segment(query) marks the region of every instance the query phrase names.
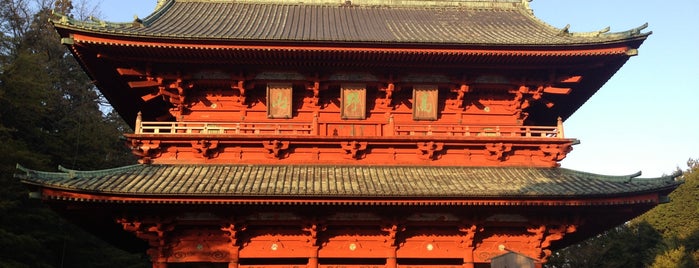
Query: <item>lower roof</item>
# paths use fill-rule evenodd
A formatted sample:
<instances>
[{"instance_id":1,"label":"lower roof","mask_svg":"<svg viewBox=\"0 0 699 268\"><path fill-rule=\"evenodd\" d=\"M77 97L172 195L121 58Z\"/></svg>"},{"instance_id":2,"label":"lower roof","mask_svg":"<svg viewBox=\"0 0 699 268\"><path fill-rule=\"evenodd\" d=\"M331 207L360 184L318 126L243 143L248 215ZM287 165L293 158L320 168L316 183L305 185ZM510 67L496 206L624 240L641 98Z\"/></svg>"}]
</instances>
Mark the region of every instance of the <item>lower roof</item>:
<instances>
[{"instance_id":1,"label":"lower roof","mask_svg":"<svg viewBox=\"0 0 699 268\"><path fill-rule=\"evenodd\" d=\"M682 184L674 178L678 175L656 178L636 178L639 174L624 176L606 176L559 168L501 167L442 167L418 166L259 165L135 165L96 171L79 171L60 168L60 172L44 172L18 167L21 172L16 175L23 183L43 188L98 196L127 197L134 202L140 198L151 199L167 198L172 199L182 198L217 199L254 198L283 199L292 200L296 198L338 200L361 199L385 200L436 199L468 200L506 199L510 200L531 199L575 199L621 197L658 192L662 197Z\"/></svg>"}]
</instances>

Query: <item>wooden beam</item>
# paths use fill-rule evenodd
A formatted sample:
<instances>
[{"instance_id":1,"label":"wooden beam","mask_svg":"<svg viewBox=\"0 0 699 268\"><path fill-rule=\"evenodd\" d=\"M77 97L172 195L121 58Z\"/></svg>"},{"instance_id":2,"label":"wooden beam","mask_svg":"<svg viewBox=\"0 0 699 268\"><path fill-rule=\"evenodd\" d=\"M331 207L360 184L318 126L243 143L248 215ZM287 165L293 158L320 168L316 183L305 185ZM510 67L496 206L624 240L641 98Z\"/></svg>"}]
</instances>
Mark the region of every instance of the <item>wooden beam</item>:
<instances>
[{"instance_id":1,"label":"wooden beam","mask_svg":"<svg viewBox=\"0 0 699 268\"><path fill-rule=\"evenodd\" d=\"M543 89L543 90L545 93L554 94L561 94L566 95L570 93L572 89L570 88L563 88L548 86Z\"/></svg>"},{"instance_id":2,"label":"wooden beam","mask_svg":"<svg viewBox=\"0 0 699 268\"><path fill-rule=\"evenodd\" d=\"M158 86L161 84L156 81L132 81L128 83L131 88L136 88L153 87Z\"/></svg>"},{"instance_id":3,"label":"wooden beam","mask_svg":"<svg viewBox=\"0 0 699 268\"><path fill-rule=\"evenodd\" d=\"M116 71L122 76L143 76L147 75L145 73L138 70L127 68L117 68Z\"/></svg>"},{"instance_id":4,"label":"wooden beam","mask_svg":"<svg viewBox=\"0 0 699 268\"><path fill-rule=\"evenodd\" d=\"M561 77L558 79L560 83L578 83L582 80L582 76L578 75L576 76L567 76Z\"/></svg>"},{"instance_id":5,"label":"wooden beam","mask_svg":"<svg viewBox=\"0 0 699 268\"><path fill-rule=\"evenodd\" d=\"M161 95L158 93L152 93L147 95L146 95L140 97L144 100L142 101L148 102Z\"/></svg>"}]
</instances>

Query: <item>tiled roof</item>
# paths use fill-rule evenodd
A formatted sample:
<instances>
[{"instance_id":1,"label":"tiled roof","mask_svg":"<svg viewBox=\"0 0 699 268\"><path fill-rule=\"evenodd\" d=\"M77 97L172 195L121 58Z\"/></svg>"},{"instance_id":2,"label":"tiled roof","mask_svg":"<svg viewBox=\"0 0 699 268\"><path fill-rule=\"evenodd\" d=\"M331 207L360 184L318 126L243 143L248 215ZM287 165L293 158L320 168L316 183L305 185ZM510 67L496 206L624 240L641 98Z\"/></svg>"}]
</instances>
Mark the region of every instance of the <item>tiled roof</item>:
<instances>
[{"instance_id":1,"label":"tiled roof","mask_svg":"<svg viewBox=\"0 0 699 268\"><path fill-rule=\"evenodd\" d=\"M564 198L610 197L650 192L662 192L676 188L681 183L674 180L674 176L651 179L642 179L632 176L604 176L560 168L472 167L363 166L298 165L134 165L109 170L91 171L78 171L63 169L59 172L41 172L19 167L22 172L17 176L26 184L62 190L96 194L139 196L230 198L268 197L275 198L366 198L381 199L414 198Z\"/></svg>"},{"instance_id":2,"label":"tiled roof","mask_svg":"<svg viewBox=\"0 0 699 268\"><path fill-rule=\"evenodd\" d=\"M552 27L536 18L525 2L508 0L427 1L425 5L381 5L379 1L366 1L365 5L359 4L341 5L339 0L336 4L295 3L288 1L267 2L249 1L236 1L168 0L147 18L130 23L115 24L98 21L82 22L66 18L54 21L57 28L76 29L113 35L145 37L160 39L239 41L278 41L352 43L458 44L463 45L567 45L614 42L649 35L639 32L641 28L619 33L608 33L608 29L590 33L569 33L566 28L560 29ZM450 5L446 6L434 5L442 2Z\"/></svg>"}]
</instances>

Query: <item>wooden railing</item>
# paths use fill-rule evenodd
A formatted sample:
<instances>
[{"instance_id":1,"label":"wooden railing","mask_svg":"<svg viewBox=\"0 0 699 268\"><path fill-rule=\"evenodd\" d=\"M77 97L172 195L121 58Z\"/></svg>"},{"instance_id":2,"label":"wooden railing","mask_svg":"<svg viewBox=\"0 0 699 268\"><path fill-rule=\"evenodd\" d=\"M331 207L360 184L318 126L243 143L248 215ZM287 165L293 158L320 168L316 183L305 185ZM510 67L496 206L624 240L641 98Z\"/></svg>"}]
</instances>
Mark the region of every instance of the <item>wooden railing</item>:
<instances>
[{"instance_id":1,"label":"wooden railing","mask_svg":"<svg viewBox=\"0 0 699 268\"><path fill-rule=\"evenodd\" d=\"M232 123L207 122L142 122L137 128L136 134L248 134L271 135L310 135L314 133L313 125L309 123Z\"/></svg>"},{"instance_id":2,"label":"wooden railing","mask_svg":"<svg viewBox=\"0 0 699 268\"><path fill-rule=\"evenodd\" d=\"M316 116L310 123L284 122L275 123L267 122L239 122L235 123L217 122L143 122L140 111L136 120L136 129L135 134L241 134L268 135L318 135L322 132L329 136L334 134L327 130L329 123L319 123ZM375 124L376 132L374 136L448 136L499 137L535 137L564 138L562 119L558 118L557 126L508 126L474 125L432 124L396 124L391 117L387 122ZM355 124L346 124L354 129ZM361 125L372 125L368 122ZM368 132L366 136L372 136Z\"/></svg>"},{"instance_id":3,"label":"wooden railing","mask_svg":"<svg viewBox=\"0 0 699 268\"><path fill-rule=\"evenodd\" d=\"M514 126L460 125L395 125L395 135L400 136L472 136L485 137L494 136L533 137L551 137L555 138L560 137L562 138L562 134L557 126Z\"/></svg>"},{"instance_id":4,"label":"wooden railing","mask_svg":"<svg viewBox=\"0 0 699 268\"><path fill-rule=\"evenodd\" d=\"M196 134L240 134L263 135L319 135L318 129L323 128L326 124L308 123L257 123L249 122L231 123L209 122L140 122L136 129L136 134L175 134L179 135ZM414 124L410 125L388 124L383 123L376 128L388 127L382 132L383 136L427 136L488 137L540 137L563 138L562 128L555 126L500 126L478 125L420 125ZM366 135L372 136L368 132Z\"/></svg>"}]
</instances>

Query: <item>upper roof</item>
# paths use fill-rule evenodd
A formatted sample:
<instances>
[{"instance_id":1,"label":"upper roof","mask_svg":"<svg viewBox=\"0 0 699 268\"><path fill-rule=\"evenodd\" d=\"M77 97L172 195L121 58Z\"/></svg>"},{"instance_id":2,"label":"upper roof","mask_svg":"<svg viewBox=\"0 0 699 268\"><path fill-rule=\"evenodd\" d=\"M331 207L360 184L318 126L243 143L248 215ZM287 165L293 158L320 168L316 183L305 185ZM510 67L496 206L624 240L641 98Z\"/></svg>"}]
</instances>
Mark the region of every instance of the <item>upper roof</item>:
<instances>
[{"instance_id":1,"label":"upper roof","mask_svg":"<svg viewBox=\"0 0 699 268\"><path fill-rule=\"evenodd\" d=\"M184 202L171 200L187 198L214 199L224 202L238 202L242 199L327 199L339 202L350 200L372 199L386 201L396 200L431 199L481 200L496 199L518 200L567 199L620 197L654 192L664 195L675 189L681 182L674 180L675 176L647 179L637 179L638 174L627 176L605 176L559 168L494 167L433 167L397 166L268 165L134 165L115 169L95 171L76 171L62 168L60 172L41 172L19 167L23 173L17 175L24 183L53 189L97 195L121 196L135 198L126 202ZM89 199L84 197L77 198L80 202ZM64 197L47 197L62 199Z\"/></svg>"},{"instance_id":2,"label":"upper roof","mask_svg":"<svg viewBox=\"0 0 699 268\"><path fill-rule=\"evenodd\" d=\"M155 12L146 18L127 23L109 23L97 20L87 22L77 21L64 17L53 22L57 28L62 28L115 35L161 39L235 41L257 41L359 43L453 44L458 45L525 45L550 46L606 43L645 37L649 34L640 32L645 26L619 33L608 33L609 29L588 33L570 33L566 28L555 28L541 21L535 17L526 0L445 0L441 1L385 0L326 1L322 0L301 1L297 3L290 1L216 0L167 0L160 2Z\"/></svg>"}]
</instances>

